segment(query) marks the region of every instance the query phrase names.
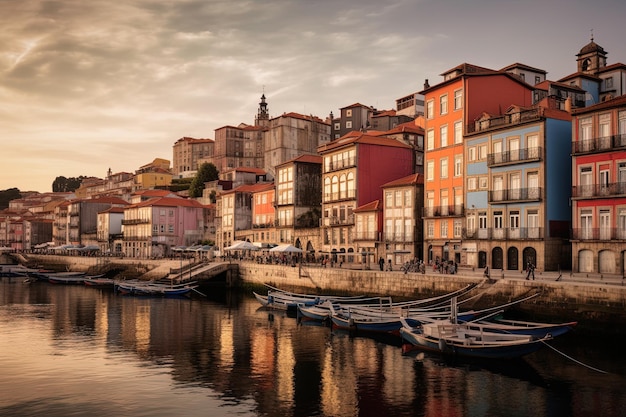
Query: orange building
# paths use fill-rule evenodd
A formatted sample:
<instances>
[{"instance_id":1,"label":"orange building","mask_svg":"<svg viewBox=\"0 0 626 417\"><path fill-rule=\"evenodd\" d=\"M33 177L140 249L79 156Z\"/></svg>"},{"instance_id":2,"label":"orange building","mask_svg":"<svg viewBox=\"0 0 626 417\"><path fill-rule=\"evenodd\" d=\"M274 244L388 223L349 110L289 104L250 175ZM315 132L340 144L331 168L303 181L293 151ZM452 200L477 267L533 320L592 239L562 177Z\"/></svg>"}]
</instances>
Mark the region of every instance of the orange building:
<instances>
[{"instance_id":1,"label":"orange building","mask_svg":"<svg viewBox=\"0 0 626 417\"><path fill-rule=\"evenodd\" d=\"M532 104L532 87L516 75L503 71L497 71L464 63L441 74L445 80L431 88L427 80L421 93L425 96L426 109L425 132L425 166L424 205L423 217L424 221L424 259L429 261L442 260L453 260L460 264L461 242L465 210L464 197L465 160L467 160L463 139L465 133L473 130L474 122L485 112L492 114L501 114L512 104L527 106Z\"/></svg>"}]
</instances>

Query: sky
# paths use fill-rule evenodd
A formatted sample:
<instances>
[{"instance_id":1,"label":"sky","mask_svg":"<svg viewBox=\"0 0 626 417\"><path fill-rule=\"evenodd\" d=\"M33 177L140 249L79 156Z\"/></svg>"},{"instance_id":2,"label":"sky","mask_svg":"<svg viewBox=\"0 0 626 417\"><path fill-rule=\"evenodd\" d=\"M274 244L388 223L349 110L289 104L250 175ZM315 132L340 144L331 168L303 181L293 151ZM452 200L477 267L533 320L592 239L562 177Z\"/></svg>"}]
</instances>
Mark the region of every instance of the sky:
<instances>
[{"instance_id":1,"label":"sky","mask_svg":"<svg viewBox=\"0 0 626 417\"><path fill-rule=\"evenodd\" d=\"M172 161L172 146L180 137L214 138L214 130L226 125L253 124L261 95L265 93L271 118L289 112L324 117L356 102L382 109L394 109L396 99L421 90L426 78L433 86L442 80L440 73L466 62L496 70L517 62L548 71L547 79L557 80L576 71L576 55L592 38L608 52L607 64L626 63L626 2L619 0L289 0L0 0L0 190L16 187L22 191L50 192L55 177L95 176L103 179L108 171L131 172L159 157Z\"/></svg>"}]
</instances>

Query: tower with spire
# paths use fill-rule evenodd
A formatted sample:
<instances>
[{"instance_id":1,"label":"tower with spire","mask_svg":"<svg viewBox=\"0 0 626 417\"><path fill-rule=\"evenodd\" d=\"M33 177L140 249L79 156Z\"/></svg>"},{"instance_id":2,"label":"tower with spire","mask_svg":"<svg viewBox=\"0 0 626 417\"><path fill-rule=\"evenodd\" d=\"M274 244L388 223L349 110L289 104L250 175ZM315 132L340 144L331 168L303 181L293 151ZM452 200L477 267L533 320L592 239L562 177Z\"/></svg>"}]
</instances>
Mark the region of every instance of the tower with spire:
<instances>
[{"instance_id":1,"label":"tower with spire","mask_svg":"<svg viewBox=\"0 0 626 417\"><path fill-rule=\"evenodd\" d=\"M577 56L578 73L579 72L591 75L597 75L606 65L606 60L607 52L600 46L594 42L593 32L592 31L590 42L581 49Z\"/></svg>"},{"instance_id":2,"label":"tower with spire","mask_svg":"<svg viewBox=\"0 0 626 417\"><path fill-rule=\"evenodd\" d=\"M266 101L266 96L265 98L264 92L261 97L261 101L260 101L257 115L255 119L255 126L269 127L269 114Z\"/></svg>"}]
</instances>

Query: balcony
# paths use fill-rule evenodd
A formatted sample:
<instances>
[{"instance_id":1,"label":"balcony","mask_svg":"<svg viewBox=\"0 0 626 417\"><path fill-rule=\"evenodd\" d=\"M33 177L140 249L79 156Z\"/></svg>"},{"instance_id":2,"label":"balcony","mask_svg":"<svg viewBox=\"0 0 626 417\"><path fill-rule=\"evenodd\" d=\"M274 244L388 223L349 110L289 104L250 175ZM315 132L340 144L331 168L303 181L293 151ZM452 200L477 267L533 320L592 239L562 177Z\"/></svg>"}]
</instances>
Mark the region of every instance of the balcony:
<instances>
[{"instance_id":1,"label":"balcony","mask_svg":"<svg viewBox=\"0 0 626 417\"><path fill-rule=\"evenodd\" d=\"M543 198L543 189L539 187L533 187L531 188L523 188L509 189L493 191L489 191L488 198L488 203L524 202L522 201L541 201Z\"/></svg>"},{"instance_id":2,"label":"balcony","mask_svg":"<svg viewBox=\"0 0 626 417\"><path fill-rule=\"evenodd\" d=\"M626 195L626 183L622 182L620 183L598 184L581 185L572 187L572 199L595 198L602 198Z\"/></svg>"},{"instance_id":3,"label":"balcony","mask_svg":"<svg viewBox=\"0 0 626 417\"><path fill-rule=\"evenodd\" d=\"M346 190L348 191L340 192L328 193L324 193L324 202L340 201L342 200L355 199L356 197L356 190Z\"/></svg>"},{"instance_id":4,"label":"balcony","mask_svg":"<svg viewBox=\"0 0 626 417\"><path fill-rule=\"evenodd\" d=\"M323 225L326 226L335 226L350 225L354 225L354 215L349 215L344 218L342 218L335 216L328 217L323 219Z\"/></svg>"},{"instance_id":5,"label":"balcony","mask_svg":"<svg viewBox=\"0 0 626 417\"><path fill-rule=\"evenodd\" d=\"M357 158L353 157L352 158L348 158L339 160L335 162L331 162L325 165L325 171L323 172L330 172L339 170L356 166L356 159Z\"/></svg>"},{"instance_id":6,"label":"balcony","mask_svg":"<svg viewBox=\"0 0 626 417\"><path fill-rule=\"evenodd\" d=\"M618 228L576 228L572 229L572 240L599 241L605 241L626 240L626 230Z\"/></svg>"},{"instance_id":7,"label":"balcony","mask_svg":"<svg viewBox=\"0 0 626 417\"><path fill-rule=\"evenodd\" d=\"M590 154L622 149L626 148L626 134L620 134L609 136L596 138L572 142L572 155Z\"/></svg>"},{"instance_id":8,"label":"balcony","mask_svg":"<svg viewBox=\"0 0 626 417\"><path fill-rule=\"evenodd\" d=\"M133 225L146 224L150 224L151 221L147 219L123 219L122 221L122 225Z\"/></svg>"},{"instance_id":9,"label":"balcony","mask_svg":"<svg viewBox=\"0 0 626 417\"><path fill-rule=\"evenodd\" d=\"M538 227L523 227L521 228L486 228L469 230L471 229L463 229L462 234L462 239L483 240L526 240L545 239L544 228Z\"/></svg>"},{"instance_id":10,"label":"balcony","mask_svg":"<svg viewBox=\"0 0 626 417\"><path fill-rule=\"evenodd\" d=\"M466 126L466 132L469 134L477 132L486 131L511 126L518 125L524 123L540 120L544 112L544 108L534 108L518 112L496 116L475 121L474 123Z\"/></svg>"},{"instance_id":11,"label":"balcony","mask_svg":"<svg viewBox=\"0 0 626 417\"><path fill-rule=\"evenodd\" d=\"M451 206L441 206L427 207L423 207L422 212L422 218L445 217L460 217L465 215L464 205L453 205Z\"/></svg>"},{"instance_id":12,"label":"balcony","mask_svg":"<svg viewBox=\"0 0 626 417\"><path fill-rule=\"evenodd\" d=\"M380 240L378 231L366 231L362 232L355 232L354 235L353 240L356 241L378 241Z\"/></svg>"},{"instance_id":13,"label":"balcony","mask_svg":"<svg viewBox=\"0 0 626 417\"><path fill-rule=\"evenodd\" d=\"M502 166L507 165L528 162L541 161L543 154L543 147L534 147L532 148L526 148L497 153L488 154L487 159L487 163L488 167Z\"/></svg>"},{"instance_id":14,"label":"balcony","mask_svg":"<svg viewBox=\"0 0 626 417\"><path fill-rule=\"evenodd\" d=\"M279 220L274 220L276 221L272 221L264 223L256 223L252 225L252 228L260 228L264 229L268 228L272 228L280 225L279 222ZM285 226L285 224L281 225L284 226Z\"/></svg>"}]
</instances>

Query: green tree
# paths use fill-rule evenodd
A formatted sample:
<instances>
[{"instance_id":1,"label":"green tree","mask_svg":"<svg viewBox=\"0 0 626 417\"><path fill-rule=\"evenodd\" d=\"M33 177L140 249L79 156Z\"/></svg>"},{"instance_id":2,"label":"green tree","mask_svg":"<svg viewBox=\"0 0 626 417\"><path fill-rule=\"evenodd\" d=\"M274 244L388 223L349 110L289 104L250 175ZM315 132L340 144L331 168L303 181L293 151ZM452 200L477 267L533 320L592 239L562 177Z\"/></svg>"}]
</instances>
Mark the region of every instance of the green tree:
<instances>
[{"instance_id":1,"label":"green tree","mask_svg":"<svg viewBox=\"0 0 626 417\"><path fill-rule=\"evenodd\" d=\"M214 164L210 163L203 163L197 171L196 175L193 179L190 186L189 191L189 196L192 198L197 198L202 196L205 185L206 182L213 181L219 179L219 173L217 169Z\"/></svg>"},{"instance_id":2,"label":"green tree","mask_svg":"<svg viewBox=\"0 0 626 417\"><path fill-rule=\"evenodd\" d=\"M0 191L0 210L5 209L9 207L9 202L12 200L17 199L22 197L20 192L18 188L11 188L9 189Z\"/></svg>"},{"instance_id":3,"label":"green tree","mask_svg":"<svg viewBox=\"0 0 626 417\"><path fill-rule=\"evenodd\" d=\"M82 175L78 177L72 177L68 178L64 176L60 176L56 177L52 184L52 188L53 192L72 192L79 188L83 180L88 177Z\"/></svg>"}]
</instances>

